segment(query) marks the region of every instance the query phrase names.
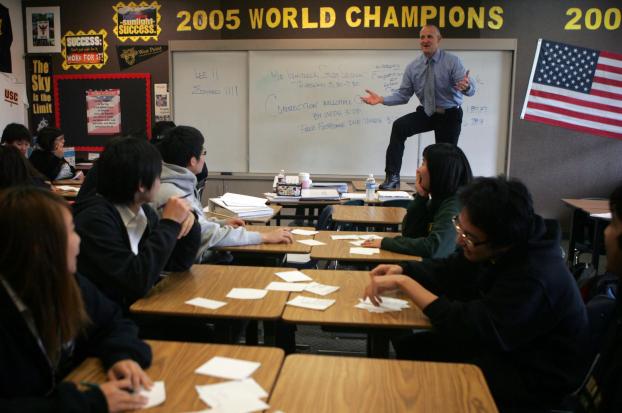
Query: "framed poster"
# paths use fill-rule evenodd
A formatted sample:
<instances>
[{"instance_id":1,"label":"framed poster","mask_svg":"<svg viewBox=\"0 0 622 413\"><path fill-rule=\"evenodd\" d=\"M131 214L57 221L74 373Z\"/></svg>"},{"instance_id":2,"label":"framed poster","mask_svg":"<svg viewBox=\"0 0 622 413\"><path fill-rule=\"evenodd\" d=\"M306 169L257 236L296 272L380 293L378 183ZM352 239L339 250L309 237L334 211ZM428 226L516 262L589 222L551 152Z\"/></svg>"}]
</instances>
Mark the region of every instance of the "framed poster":
<instances>
[{"instance_id":1,"label":"framed poster","mask_svg":"<svg viewBox=\"0 0 622 413\"><path fill-rule=\"evenodd\" d=\"M27 49L28 53L60 53L61 49L60 32L61 34L60 19L60 6L51 6L49 7L26 7L26 17Z\"/></svg>"},{"instance_id":2,"label":"framed poster","mask_svg":"<svg viewBox=\"0 0 622 413\"><path fill-rule=\"evenodd\" d=\"M129 74L93 74L57 75L53 76L54 92L54 109L56 127L60 128L65 134L66 146L74 146L77 152L101 152L105 144L111 137L129 134L151 138L151 75L147 73L131 73Z\"/></svg>"}]
</instances>

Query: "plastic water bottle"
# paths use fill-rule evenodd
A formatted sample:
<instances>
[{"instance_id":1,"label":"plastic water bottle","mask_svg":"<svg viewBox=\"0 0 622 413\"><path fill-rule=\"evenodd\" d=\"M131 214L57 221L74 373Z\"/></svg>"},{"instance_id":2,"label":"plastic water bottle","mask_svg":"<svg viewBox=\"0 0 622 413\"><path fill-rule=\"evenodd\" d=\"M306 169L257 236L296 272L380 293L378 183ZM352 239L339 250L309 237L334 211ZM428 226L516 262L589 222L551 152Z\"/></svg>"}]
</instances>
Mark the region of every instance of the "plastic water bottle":
<instances>
[{"instance_id":1,"label":"plastic water bottle","mask_svg":"<svg viewBox=\"0 0 622 413\"><path fill-rule=\"evenodd\" d=\"M277 176L277 182L280 183L284 183L286 179L285 176L285 172L282 168Z\"/></svg>"},{"instance_id":2,"label":"plastic water bottle","mask_svg":"<svg viewBox=\"0 0 622 413\"><path fill-rule=\"evenodd\" d=\"M373 174L369 174L367 178L365 183L366 191L366 200L371 201L375 200L375 195L376 183Z\"/></svg>"}]
</instances>

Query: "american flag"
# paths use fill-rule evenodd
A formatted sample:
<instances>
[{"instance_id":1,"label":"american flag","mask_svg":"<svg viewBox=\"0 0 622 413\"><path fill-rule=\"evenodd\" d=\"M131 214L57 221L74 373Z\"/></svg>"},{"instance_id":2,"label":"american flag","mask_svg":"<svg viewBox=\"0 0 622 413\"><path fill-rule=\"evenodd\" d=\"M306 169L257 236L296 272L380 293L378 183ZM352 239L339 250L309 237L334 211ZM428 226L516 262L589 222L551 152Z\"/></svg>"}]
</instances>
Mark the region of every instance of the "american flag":
<instances>
[{"instance_id":1,"label":"american flag","mask_svg":"<svg viewBox=\"0 0 622 413\"><path fill-rule=\"evenodd\" d=\"M600 51L539 39L524 106L520 118L612 138L622 139L622 54Z\"/></svg>"}]
</instances>

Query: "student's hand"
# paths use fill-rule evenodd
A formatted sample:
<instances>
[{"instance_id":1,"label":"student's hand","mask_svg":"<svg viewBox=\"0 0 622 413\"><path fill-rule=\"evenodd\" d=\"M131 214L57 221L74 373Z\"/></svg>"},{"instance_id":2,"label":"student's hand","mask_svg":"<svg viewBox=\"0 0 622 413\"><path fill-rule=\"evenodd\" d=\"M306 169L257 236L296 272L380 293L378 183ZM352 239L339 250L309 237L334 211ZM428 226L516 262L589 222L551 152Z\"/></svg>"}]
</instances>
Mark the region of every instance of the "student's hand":
<instances>
[{"instance_id":1,"label":"student's hand","mask_svg":"<svg viewBox=\"0 0 622 413\"><path fill-rule=\"evenodd\" d=\"M177 239L180 239L186 236L190 231L195 221L195 217L193 213L189 213L186 219L182 222L181 227L181 229L178 235Z\"/></svg>"},{"instance_id":2,"label":"student's hand","mask_svg":"<svg viewBox=\"0 0 622 413\"><path fill-rule=\"evenodd\" d=\"M123 379L129 380L129 387L133 390L140 390L142 386L143 388L150 389L154 383L152 381L145 371L141 368L139 364L134 361L129 359L125 359L117 362L108 370L107 375L108 379L112 381Z\"/></svg>"},{"instance_id":3,"label":"student's hand","mask_svg":"<svg viewBox=\"0 0 622 413\"><path fill-rule=\"evenodd\" d=\"M363 247L372 248L380 248L381 246L381 239L368 239L363 242L361 246Z\"/></svg>"},{"instance_id":4,"label":"student's hand","mask_svg":"<svg viewBox=\"0 0 622 413\"><path fill-rule=\"evenodd\" d=\"M231 218L226 221L225 224L233 227L234 228L241 227L245 227L245 221L239 218Z\"/></svg>"},{"instance_id":5,"label":"student's hand","mask_svg":"<svg viewBox=\"0 0 622 413\"><path fill-rule=\"evenodd\" d=\"M293 236L289 228L279 228L279 229L266 233L261 234L263 243L271 244L275 244L280 243L290 244L294 241Z\"/></svg>"},{"instance_id":6,"label":"student's hand","mask_svg":"<svg viewBox=\"0 0 622 413\"><path fill-rule=\"evenodd\" d=\"M389 275L385 276L377 277L372 276L370 284L365 288L364 294L364 298L369 298L373 305L378 306L382 301L380 294L388 290L393 290L401 287L401 283L406 276L402 275Z\"/></svg>"},{"instance_id":7,"label":"student's hand","mask_svg":"<svg viewBox=\"0 0 622 413\"><path fill-rule=\"evenodd\" d=\"M402 274L403 270L401 266L397 265L387 264L381 264L373 269L370 273L371 277L380 276L398 274Z\"/></svg>"},{"instance_id":8,"label":"student's hand","mask_svg":"<svg viewBox=\"0 0 622 413\"><path fill-rule=\"evenodd\" d=\"M171 197L166 203L163 210L162 215L162 219L170 219L180 224L182 224L187 218L190 213L190 207L186 200L175 197Z\"/></svg>"},{"instance_id":9,"label":"student's hand","mask_svg":"<svg viewBox=\"0 0 622 413\"><path fill-rule=\"evenodd\" d=\"M122 380L115 380L104 383L99 386L99 388L103 394L107 402L109 412L112 413L139 409L146 405L148 401L147 397L142 396L138 393L131 393L126 391L132 387L130 379L124 379Z\"/></svg>"},{"instance_id":10,"label":"student's hand","mask_svg":"<svg viewBox=\"0 0 622 413\"><path fill-rule=\"evenodd\" d=\"M456 89L462 92L466 92L469 88L470 85L469 80L469 76L470 70L467 70L465 75L461 80L456 83L455 88Z\"/></svg>"},{"instance_id":11,"label":"student's hand","mask_svg":"<svg viewBox=\"0 0 622 413\"><path fill-rule=\"evenodd\" d=\"M368 94L367 96L362 96L361 99L364 103L371 105L375 105L381 103L385 102L384 101L383 97L370 90L365 89Z\"/></svg>"},{"instance_id":12,"label":"student's hand","mask_svg":"<svg viewBox=\"0 0 622 413\"><path fill-rule=\"evenodd\" d=\"M64 144L60 142L56 142L58 143L55 143L54 150L53 152L55 156L62 159L64 156Z\"/></svg>"}]
</instances>

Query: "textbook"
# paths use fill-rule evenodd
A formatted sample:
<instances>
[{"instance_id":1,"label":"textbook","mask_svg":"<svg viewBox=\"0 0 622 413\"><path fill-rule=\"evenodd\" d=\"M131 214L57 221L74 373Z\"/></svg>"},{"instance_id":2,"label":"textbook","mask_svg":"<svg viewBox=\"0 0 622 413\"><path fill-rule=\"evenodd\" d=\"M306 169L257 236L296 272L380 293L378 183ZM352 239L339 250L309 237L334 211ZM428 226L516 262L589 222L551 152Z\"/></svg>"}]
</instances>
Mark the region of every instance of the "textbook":
<instances>
[{"instance_id":1,"label":"textbook","mask_svg":"<svg viewBox=\"0 0 622 413\"><path fill-rule=\"evenodd\" d=\"M340 196L339 192L335 189L331 188L324 189L318 188L312 188L308 189L302 189L300 200L339 200Z\"/></svg>"},{"instance_id":2,"label":"textbook","mask_svg":"<svg viewBox=\"0 0 622 413\"><path fill-rule=\"evenodd\" d=\"M312 184L312 188L323 188L327 189L331 188L335 189L340 193L344 193L348 191L348 184L344 182L313 182Z\"/></svg>"},{"instance_id":3,"label":"textbook","mask_svg":"<svg viewBox=\"0 0 622 413\"><path fill-rule=\"evenodd\" d=\"M208 211L212 211L218 214L234 217L244 218L273 215L273 209L266 205L265 204L266 200L262 198L250 197L256 199L247 199L247 205L243 205L245 202L239 197L245 197L247 196L233 197L227 197L223 196L223 197L209 199ZM263 200L262 204L257 200ZM235 194L224 194L227 195L237 195ZM226 202L227 199L232 202Z\"/></svg>"}]
</instances>

